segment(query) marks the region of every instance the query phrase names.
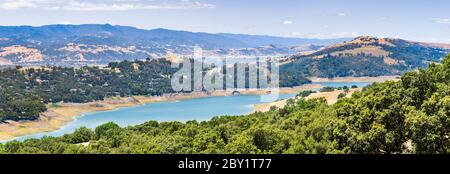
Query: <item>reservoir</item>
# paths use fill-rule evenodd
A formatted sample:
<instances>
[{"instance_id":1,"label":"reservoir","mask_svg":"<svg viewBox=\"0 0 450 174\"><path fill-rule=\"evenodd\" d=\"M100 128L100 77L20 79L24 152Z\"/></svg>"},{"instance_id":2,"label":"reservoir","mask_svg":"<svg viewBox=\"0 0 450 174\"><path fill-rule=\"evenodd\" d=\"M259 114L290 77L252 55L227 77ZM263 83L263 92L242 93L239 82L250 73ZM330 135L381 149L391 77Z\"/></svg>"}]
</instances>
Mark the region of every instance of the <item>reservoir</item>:
<instances>
[{"instance_id":1,"label":"reservoir","mask_svg":"<svg viewBox=\"0 0 450 174\"><path fill-rule=\"evenodd\" d=\"M262 103L259 95L241 95L239 96L213 97L184 100L173 102L150 103L143 105L126 108L121 108L116 110L83 114L83 115L77 117L70 123L58 130L51 132L32 134L18 137L14 139L21 141L32 138L40 138L46 136L61 136L65 134L74 132L76 129L84 126L89 128L94 129L98 126L108 122L114 122L123 127L141 124L152 120L160 122L175 121L185 122L191 120L206 121L216 116L223 116L227 115L232 116L250 114L254 110L254 105ZM351 83L347 82L327 82L323 83L315 83L323 86L338 87L357 85L359 87L364 87L370 84L369 82L355 82ZM287 99L295 96L297 94L280 94L280 99Z\"/></svg>"}]
</instances>

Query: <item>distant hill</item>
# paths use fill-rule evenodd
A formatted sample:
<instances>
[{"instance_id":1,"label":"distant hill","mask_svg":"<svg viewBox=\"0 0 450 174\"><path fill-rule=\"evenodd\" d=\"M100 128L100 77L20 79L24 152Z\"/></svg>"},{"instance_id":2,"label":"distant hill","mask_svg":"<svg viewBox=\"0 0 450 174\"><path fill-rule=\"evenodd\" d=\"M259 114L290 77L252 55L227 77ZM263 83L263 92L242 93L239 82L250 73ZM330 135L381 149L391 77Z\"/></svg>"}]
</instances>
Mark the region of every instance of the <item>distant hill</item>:
<instances>
[{"instance_id":1,"label":"distant hill","mask_svg":"<svg viewBox=\"0 0 450 174\"><path fill-rule=\"evenodd\" d=\"M64 65L93 64L103 64L114 61L128 60L165 57L168 52L172 53L184 55L192 54L194 46L199 46L206 50L205 53L209 56L221 56L230 54L234 56L267 55L289 55L303 51L299 45L309 45L305 50L317 49L324 45L334 44L348 39L309 39L248 35L198 33L183 31L177 31L165 29L144 30L125 26L119 26L90 24L88 25L51 25L38 27L24 26L12 26L8 27L4 26L0 27L0 65L18 65L41 64Z\"/></svg>"},{"instance_id":2,"label":"distant hill","mask_svg":"<svg viewBox=\"0 0 450 174\"><path fill-rule=\"evenodd\" d=\"M311 53L295 55L285 61L282 69L282 73L295 74L302 74L303 76L326 77L330 78L334 77L355 76L370 76L393 75L398 75L404 72L419 68L423 68L434 62L439 63L450 50L440 44L433 44L413 42L400 39L386 38L378 38L366 36L362 36L351 41L325 47Z\"/></svg>"},{"instance_id":3,"label":"distant hill","mask_svg":"<svg viewBox=\"0 0 450 174\"><path fill-rule=\"evenodd\" d=\"M253 47L272 44L272 45L283 46L290 46L307 44L320 45L326 45L337 44L342 42L351 40L351 38L326 39L316 39L296 38L278 37L268 36L254 35L232 34L225 34L221 33L223 34L218 34L225 37L234 39L247 44L247 47Z\"/></svg>"}]
</instances>

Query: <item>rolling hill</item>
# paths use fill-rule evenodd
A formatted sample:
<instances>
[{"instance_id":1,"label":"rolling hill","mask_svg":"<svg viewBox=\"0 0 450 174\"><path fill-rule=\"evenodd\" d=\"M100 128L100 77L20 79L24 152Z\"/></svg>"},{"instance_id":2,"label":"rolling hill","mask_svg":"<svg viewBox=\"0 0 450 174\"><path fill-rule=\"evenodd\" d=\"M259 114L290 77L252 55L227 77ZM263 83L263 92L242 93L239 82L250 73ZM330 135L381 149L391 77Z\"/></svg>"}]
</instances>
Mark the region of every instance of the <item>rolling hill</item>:
<instances>
[{"instance_id":1,"label":"rolling hill","mask_svg":"<svg viewBox=\"0 0 450 174\"><path fill-rule=\"evenodd\" d=\"M90 64L104 64L115 61L165 57L167 53L173 53L183 55L191 55L193 50L194 46L199 46L204 49L207 56L253 56L282 55L290 55L306 49L306 51L314 50L319 48L323 45L335 44L349 39L312 39L290 38L250 35L197 33L184 31L178 31L163 29L146 30L124 26L119 26L90 24L88 25L51 25L38 27L26 26L4 26L0 27L0 65L61 65L66 66ZM301 45L308 45L306 46L298 47Z\"/></svg>"},{"instance_id":2,"label":"rolling hill","mask_svg":"<svg viewBox=\"0 0 450 174\"><path fill-rule=\"evenodd\" d=\"M311 77L325 77L329 78L351 76L371 76L394 75L399 75L407 71L427 67L431 62L439 63L449 51L449 49L438 44L433 44L413 42L400 39L386 38L378 38L366 36L362 36L351 41L325 47L311 53L295 55L286 60L282 68L282 74L301 75Z\"/></svg>"}]
</instances>

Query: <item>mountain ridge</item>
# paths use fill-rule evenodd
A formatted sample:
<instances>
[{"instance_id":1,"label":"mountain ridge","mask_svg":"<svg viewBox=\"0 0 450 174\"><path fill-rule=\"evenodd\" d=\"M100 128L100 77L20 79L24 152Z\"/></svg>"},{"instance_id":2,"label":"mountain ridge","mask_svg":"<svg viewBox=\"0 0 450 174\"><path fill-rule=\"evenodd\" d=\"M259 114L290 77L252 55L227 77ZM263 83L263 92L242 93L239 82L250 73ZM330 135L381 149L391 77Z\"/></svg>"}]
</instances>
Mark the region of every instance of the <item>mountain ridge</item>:
<instances>
[{"instance_id":1,"label":"mountain ridge","mask_svg":"<svg viewBox=\"0 0 450 174\"><path fill-rule=\"evenodd\" d=\"M235 34L221 33L217 34L201 32L194 32L174 30L160 28L149 30L141 29L133 27L105 24L94 24L70 25L56 24L58 25L30 26L0 26L0 65L60 65L67 66L91 64L105 64L110 62L128 60L165 57L167 54L172 53L182 55L191 55L196 45L202 48L209 54L206 56L237 56L257 56L280 55L289 55L302 50L294 49L294 47L306 44L314 43L316 45L306 49L309 51L312 48L318 48L323 45L333 44L348 39L311 39L291 38L268 36ZM269 50L260 48L267 45L275 45L274 49ZM245 51L245 49L250 49L254 51Z\"/></svg>"}]
</instances>

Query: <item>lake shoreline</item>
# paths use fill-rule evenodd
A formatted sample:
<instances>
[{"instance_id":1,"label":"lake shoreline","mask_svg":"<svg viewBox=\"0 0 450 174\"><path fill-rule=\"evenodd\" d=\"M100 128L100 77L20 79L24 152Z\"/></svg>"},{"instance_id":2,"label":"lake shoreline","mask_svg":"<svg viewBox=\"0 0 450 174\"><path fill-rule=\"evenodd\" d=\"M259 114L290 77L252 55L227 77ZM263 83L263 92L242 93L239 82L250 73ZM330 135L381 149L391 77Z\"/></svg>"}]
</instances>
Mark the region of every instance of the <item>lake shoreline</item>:
<instances>
[{"instance_id":1,"label":"lake shoreline","mask_svg":"<svg viewBox=\"0 0 450 174\"><path fill-rule=\"evenodd\" d=\"M9 121L6 123L0 124L0 141L10 140L21 136L39 133L52 132L60 129L80 116L90 113L108 111L112 111L117 109L133 107L148 104L146 103L169 102L173 102L181 100L185 100L201 98L231 96L233 95L233 91L216 91L211 93L201 92L170 94L166 94L162 96L138 96L119 98L121 97L115 97L89 103L71 103L49 104L47 105L48 111L44 112L38 120L30 121L21 121L17 122L13 121ZM379 77L347 77L331 79L323 78L310 78L313 82L383 82L389 80L398 80L397 76L383 76ZM280 88L279 91L282 94L292 94L307 90L313 90L321 88L322 86L318 84L306 84L301 86L289 88ZM254 106L254 111L268 111L271 106L275 103L275 106L279 108L284 106L287 100L282 100L271 103L263 104L258 104ZM268 93L268 90L244 90L237 90L242 95L264 95ZM327 94L321 94L332 98L336 94L325 95Z\"/></svg>"},{"instance_id":2,"label":"lake shoreline","mask_svg":"<svg viewBox=\"0 0 450 174\"><path fill-rule=\"evenodd\" d=\"M400 76L379 76L377 77L339 77L330 79L328 78L310 77L309 79L314 83L342 83L363 82L377 82L379 83L391 80L396 81L400 80ZM361 88L350 89L349 93L346 93L342 90L338 90L331 92L320 92L314 93L305 98L308 99L321 98L325 98L330 106L338 101L338 94L345 93L347 98L351 96L354 92L361 91L363 89ZM258 104L254 106L254 112L265 112L270 111L272 107L279 108L283 108L287 103L288 99L283 99L285 100L275 101L277 102Z\"/></svg>"},{"instance_id":3,"label":"lake shoreline","mask_svg":"<svg viewBox=\"0 0 450 174\"><path fill-rule=\"evenodd\" d=\"M335 104L337 102L339 94L343 93L346 94L346 98L351 97L351 95L355 92L360 91L363 89L361 88L353 88L355 89L350 89L347 93L342 90L338 90L330 92L320 92L314 93L309 96L305 98L306 100L320 98L324 98L326 99L328 104L331 105ZM285 100L275 101L277 102L259 104L255 105L254 110L254 112L265 112L269 111L274 107L278 109L286 106L289 99L283 99Z\"/></svg>"},{"instance_id":4,"label":"lake shoreline","mask_svg":"<svg viewBox=\"0 0 450 174\"><path fill-rule=\"evenodd\" d=\"M233 95L233 91L216 91L211 93L203 92L184 93L174 94L166 94L162 96L148 96L118 97L109 98L104 100L87 103L69 103L49 104L47 105L48 111L44 112L38 120L30 121L21 121L17 122L13 121L9 121L5 124L0 124L0 141L10 140L22 136L32 134L50 132L58 130L74 120L78 117L90 113L116 110L117 109L133 107L148 104L146 103L169 102L173 102L181 100L185 100L201 98L231 96ZM290 88L280 88L279 91L282 94L286 94L297 93L301 91L321 88L321 85L313 84L307 84L301 86ZM242 95L264 95L270 92L267 90L247 90L237 90Z\"/></svg>"}]
</instances>

